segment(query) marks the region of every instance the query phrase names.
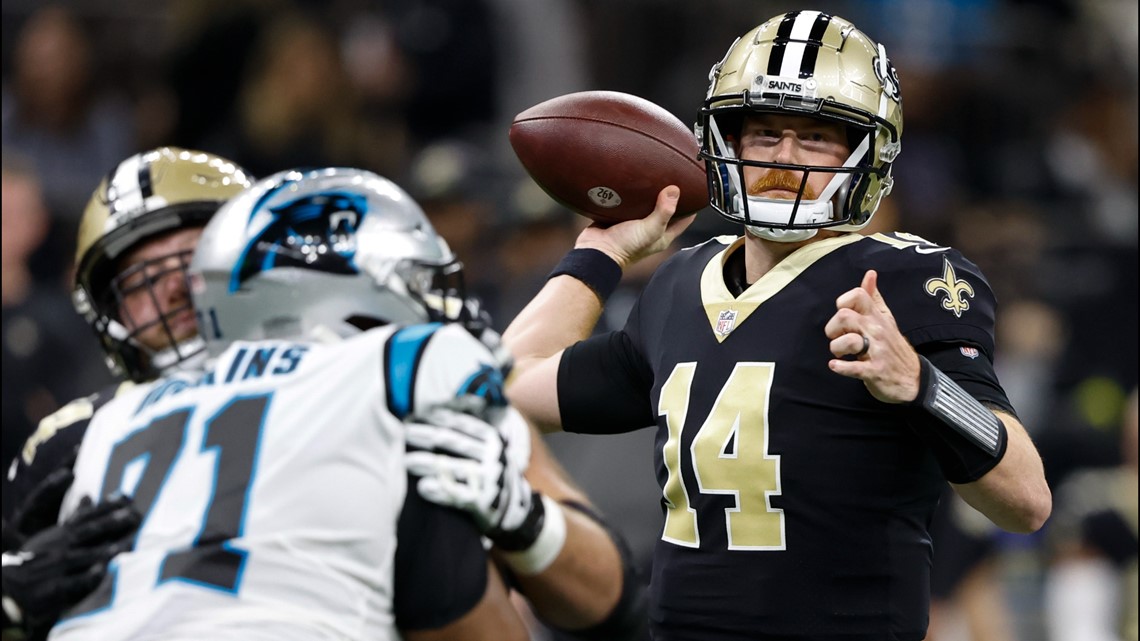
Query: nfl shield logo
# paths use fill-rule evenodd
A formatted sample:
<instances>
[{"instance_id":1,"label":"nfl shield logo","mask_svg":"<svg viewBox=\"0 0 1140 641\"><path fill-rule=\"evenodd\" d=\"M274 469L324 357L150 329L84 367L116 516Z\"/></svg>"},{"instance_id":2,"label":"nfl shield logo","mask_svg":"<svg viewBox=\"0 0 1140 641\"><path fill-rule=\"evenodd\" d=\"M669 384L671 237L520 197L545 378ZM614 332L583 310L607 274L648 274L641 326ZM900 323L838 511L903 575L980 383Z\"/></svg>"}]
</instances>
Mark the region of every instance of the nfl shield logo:
<instances>
[{"instance_id":1,"label":"nfl shield logo","mask_svg":"<svg viewBox=\"0 0 1140 641\"><path fill-rule=\"evenodd\" d=\"M973 347L963 346L959 348L963 356L972 359L976 359L979 355L979 350Z\"/></svg>"},{"instance_id":2,"label":"nfl shield logo","mask_svg":"<svg viewBox=\"0 0 1140 641\"><path fill-rule=\"evenodd\" d=\"M738 312L730 309L722 311L719 313L714 332L718 335L722 336L727 336L734 328Z\"/></svg>"}]
</instances>

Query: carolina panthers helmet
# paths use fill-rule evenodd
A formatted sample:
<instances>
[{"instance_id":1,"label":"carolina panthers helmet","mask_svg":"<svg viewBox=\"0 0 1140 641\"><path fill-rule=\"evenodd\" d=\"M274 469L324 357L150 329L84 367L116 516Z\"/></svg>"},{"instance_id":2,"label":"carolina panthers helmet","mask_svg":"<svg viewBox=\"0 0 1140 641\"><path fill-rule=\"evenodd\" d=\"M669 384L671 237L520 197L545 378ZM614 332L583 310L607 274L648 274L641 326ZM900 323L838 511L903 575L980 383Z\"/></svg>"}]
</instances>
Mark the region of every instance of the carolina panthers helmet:
<instances>
[{"instance_id":1,"label":"carolina panthers helmet","mask_svg":"<svg viewBox=\"0 0 1140 641\"><path fill-rule=\"evenodd\" d=\"M817 11L795 11L772 18L736 40L721 61L711 68L709 89L699 114L696 130L707 169L711 205L724 217L746 225L753 234L774 240L795 241L811 237L819 227L853 232L865 226L893 185L891 166L900 151L902 108L898 77L883 48L844 19ZM847 130L851 153L841 168L740 160L732 143L747 115L764 112L815 117L841 123ZM767 199L745 193L744 166L766 167L802 172L802 180L796 200ZM836 175L814 201L802 199L809 173L825 171Z\"/></svg>"},{"instance_id":2,"label":"carolina panthers helmet","mask_svg":"<svg viewBox=\"0 0 1140 641\"><path fill-rule=\"evenodd\" d=\"M113 373L139 381L147 380L203 351L205 344L198 338L177 342L168 322L189 308L190 303L167 312L153 322L129 329L120 317L120 303L133 287L151 287L158 276L140 279L130 277L147 265L134 265L128 272L119 273L121 258L141 242L160 234L184 228L204 225L224 202L250 185L251 181L242 169L229 160L209 153L172 147L161 147L132 156L121 163L99 184L86 206L79 229L75 276L72 299L75 307L96 332ZM140 333L160 324L169 340L167 349L150 349L137 340ZM183 273L189 261L189 251L180 256ZM155 263L171 258L165 255L146 262ZM136 280L141 284L125 285Z\"/></svg>"},{"instance_id":3,"label":"carolina panthers helmet","mask_svg":"<svg viewBox=\"0 0 1140 641\"><path fill-rule=\"evenodd\" d=\"M418 204L396 184L372 172L345 167L308 170L288 170L265 178L224 206L206 227L190 266L192 296L199 314L199 327L211 354L220 353L231 341L310 336L324 330L345 336L376 325L462 320L465 313L462 267L444 240L436 233Z\"/></svg>"}]
</instances>

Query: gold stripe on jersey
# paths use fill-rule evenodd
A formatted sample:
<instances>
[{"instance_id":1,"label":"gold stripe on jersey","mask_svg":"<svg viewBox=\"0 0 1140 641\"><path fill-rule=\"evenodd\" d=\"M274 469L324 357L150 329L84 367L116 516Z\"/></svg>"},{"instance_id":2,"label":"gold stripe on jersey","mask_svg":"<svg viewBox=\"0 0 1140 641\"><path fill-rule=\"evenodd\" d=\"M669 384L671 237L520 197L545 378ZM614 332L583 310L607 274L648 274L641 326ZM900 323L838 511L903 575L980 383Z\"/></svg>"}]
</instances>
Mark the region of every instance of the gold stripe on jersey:
<instances>
[{"instance_id":1,"label":"gold stripe on jersey","mask_svg":"<svg viewBox=\"0 0 1140 641\"><path fill-rule=\"evenodd\" d=\"M767 273L745 290L738 299L733 296L724 283L723 268L728 256L745 242L744 236L738 239L713 257L706 266L701 276L701 288L702 302L717 342L723 342L734 329L739 326L762 304L778 293L811 265L835 250L863 239L863 235L851 233L814 242L798 249L779 262Z\"/></svg>"},{"instance_id":2,"label":"gold stripe on jersey","mask_svg":"<svg viewBox=\"0 0 1140 641\"><path fill-rule=\"evenodd\" d=\"M93 401L96 395L73 400L55 412L40 420L36 430L26 441L21 454L25 465L32 465L39 446L50 439L59 431L83 420L88 420L93 416L95 409ZM134 382L124 381L117 386L114 393L114 398L134 386Z\"/></svg>"}]
</instances>

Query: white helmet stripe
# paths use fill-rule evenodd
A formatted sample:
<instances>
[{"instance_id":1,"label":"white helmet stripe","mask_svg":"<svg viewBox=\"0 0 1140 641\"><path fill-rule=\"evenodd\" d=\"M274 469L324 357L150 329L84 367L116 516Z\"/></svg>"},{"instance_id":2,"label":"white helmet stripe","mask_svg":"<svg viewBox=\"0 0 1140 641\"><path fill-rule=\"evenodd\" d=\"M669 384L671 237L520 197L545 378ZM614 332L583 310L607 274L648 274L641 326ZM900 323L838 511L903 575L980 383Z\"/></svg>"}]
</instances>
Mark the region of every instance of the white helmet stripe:
<instances>
[{"instance_id":1,"label":"white helmet stripe","mask_svg":"<svg viewBox=\"0 0 1140 641\"><path fill-rule=\"evenodd\" d=\"M822 14L818 11L801 11L797 17L792 27L790 37L785 49L779 75L785 77L800 77L801 67L808 40L816 21Z\"/></svg>"},{"instance_id":2,"label":"white helmet stripe","mask_svg":"<svg viewBox=\"0 0 1140 641\"><path fill-rule=\"evenodd\" d=\"M139 180L140 171L143 167L142 154L137 154L123 162L118 166L109 183L107 191L108 203L112 211L116 213L141 209L145 200ZM112 218L107 221L111 222Z\"/></svg>"}]
</instances>

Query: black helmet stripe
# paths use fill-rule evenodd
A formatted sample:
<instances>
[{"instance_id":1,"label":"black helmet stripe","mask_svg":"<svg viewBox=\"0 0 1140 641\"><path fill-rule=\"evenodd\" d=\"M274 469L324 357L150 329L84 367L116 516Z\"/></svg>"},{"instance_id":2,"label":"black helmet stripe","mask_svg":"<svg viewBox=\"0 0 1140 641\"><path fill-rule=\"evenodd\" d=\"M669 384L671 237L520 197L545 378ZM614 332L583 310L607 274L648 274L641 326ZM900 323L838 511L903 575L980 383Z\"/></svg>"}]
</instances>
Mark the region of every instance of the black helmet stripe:
<instances>
[{"instance_id":1,"label":"black helmet stripe","mask_svg":"<svg viewBox=\"0 0 1140 641\"><path fill-rule=\"evenodd\" d=\"M139 165L138 172L138 183L141 196L144 201L153 195L152 174L151 170L152 166L152 162L148 156L144 155Z\"/></svg>"},{"instance_id":2,"label":"black helmet stripe","mask_svg":"<svg viewBox=\"0 0 1140 641\"><path fill-rule=\"evenodd\" d=\"M801 11L794 11L785 14L777 30L769 60L767 71L767 75L779 75L786 47L787 42L792 32L792 27L797 17L800 15Z\"/></svg>"},{"instance_id":3,"label":"black helmet stripe","mask_svg":"<svg viewBox=\"0 0 1140 641\"><path fill-rule=\"evenodd\" d=\"M807 78L813 76L819 50L822 44L822 39L832 16L820 12L812 26L808 36L809 41L805 48L803 58L800 66L799 75L800 78Z\"/></svg>"},{"instance_id":4,"label":"black helmet stripe","mask_svg":"<svg viewBox=\"0 0 1140 641\"><path fill-rule=\"evenodd\" d=\"M819 48L822 44L822 40L831 19L830 15L817 11L794 11L785 15L777 29L769 59L767 70L768 75L805 78L813 76Z\"/></svg>"}]
</instances>

